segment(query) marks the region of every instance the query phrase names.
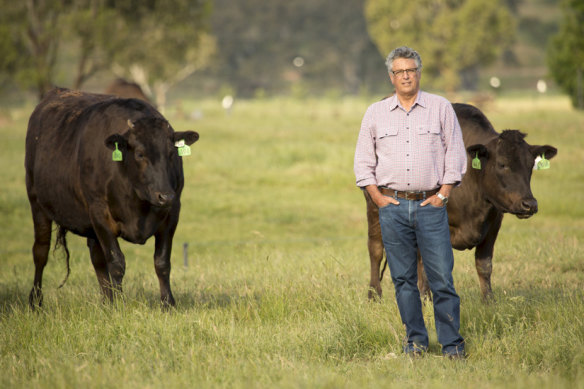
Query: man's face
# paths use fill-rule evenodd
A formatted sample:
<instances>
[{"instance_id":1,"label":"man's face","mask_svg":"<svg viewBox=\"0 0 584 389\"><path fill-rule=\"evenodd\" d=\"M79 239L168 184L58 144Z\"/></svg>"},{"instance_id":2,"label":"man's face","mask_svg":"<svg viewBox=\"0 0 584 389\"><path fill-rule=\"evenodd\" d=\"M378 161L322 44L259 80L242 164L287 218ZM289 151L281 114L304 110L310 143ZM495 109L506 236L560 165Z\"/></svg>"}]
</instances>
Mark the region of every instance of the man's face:
<instances>
[{"instance_id":1,"label":"man's face","mask_svg":"<svg viewBox=\"0 0 584 389\"><path fill-rule=\"evenodd\" d=\"M389 73L391 81L395 88L397 95L411 96L417 94L419 88L419 84L421 76L421 71L404 71L418 68L414 59L398 58L393 61L392 67L392 71ZM401 74L395 75L394 72L398 72L402 70Z\"/></svg>"}]
</instances>

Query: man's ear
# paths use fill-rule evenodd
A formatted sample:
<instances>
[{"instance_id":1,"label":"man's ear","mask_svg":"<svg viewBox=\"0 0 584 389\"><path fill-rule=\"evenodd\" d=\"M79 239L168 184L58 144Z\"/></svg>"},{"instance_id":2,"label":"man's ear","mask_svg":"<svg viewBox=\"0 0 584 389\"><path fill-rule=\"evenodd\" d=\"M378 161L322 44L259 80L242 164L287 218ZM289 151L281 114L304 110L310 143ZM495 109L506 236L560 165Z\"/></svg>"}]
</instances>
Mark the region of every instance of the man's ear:
<instances>
[{"instance_id":1,"label":"man's ear","mask_svg":"<svg viewBox=\"0 0 584 389\"><path fill-rule=\"evenodd\" d=\"M105 142L106 147L111 150L115 150L116 148L116 142L117 144L117 149L123 152L127 150L127 146L128 146L127 140L123 135L117 134L113 134L106 139Z\"/></svg>"},{"instance_id":2,"label":"man's ear","mask_svg":"<svg viewBox=\"0 0 584 389\"><path fill-rule=\"evenodd\" d=\"M199 139L199 135L197 132L193 131L186 131L182 132L174 132L173 137L173 141L176 142L183 140L185 141L185 144L190 145L194 143Z\"/></svg>"}]
</instances>

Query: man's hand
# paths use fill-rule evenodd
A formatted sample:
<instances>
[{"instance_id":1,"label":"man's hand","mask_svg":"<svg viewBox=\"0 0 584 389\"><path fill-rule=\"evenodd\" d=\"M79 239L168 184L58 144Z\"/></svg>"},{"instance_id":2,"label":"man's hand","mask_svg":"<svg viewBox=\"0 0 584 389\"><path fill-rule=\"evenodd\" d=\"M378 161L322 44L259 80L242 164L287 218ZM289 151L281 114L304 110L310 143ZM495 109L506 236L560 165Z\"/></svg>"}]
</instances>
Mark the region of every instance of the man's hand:
<instances>
[{"instance_id":1,"label":"man's hand","mask_svg":"<svg viewBox=\"0 0 584 389\"><path fill-rule=\"evenodd\" d=\"M427 205L428 204L430 204L435 207L440 207L445 206L443 202L437 195L433 195L428 198L423 202L419 205L423 207ZM449 184L445 184L440 188L439 193L441 193L444 197L448 198L452 189L453 185Z\"/></svg>"},{"instance_id":2,"label":"man's hand","mask_svg":"<svg viewBox=\"0 0 584 389\"><path fill-rule=\"evenodd\" d=\"M392 197L385 196L381 193L376 185L368 185L366 189L374 203L380 208L384 207L390 204L399 205L399 201Z\"/></svg>"},{"instance_id":3,"label":"man's hand","mask_svg":"<svg viewBox=\"0 0 584 389\"><path fill-rule=\"evenodd\" d=\"M427 205L428 204L430 204L435 207L443 207L444 205L442 201L437 195L432 195L434 196L431 196L421 203L420 206L423 207Z\"/></svg>"}]
</instances>

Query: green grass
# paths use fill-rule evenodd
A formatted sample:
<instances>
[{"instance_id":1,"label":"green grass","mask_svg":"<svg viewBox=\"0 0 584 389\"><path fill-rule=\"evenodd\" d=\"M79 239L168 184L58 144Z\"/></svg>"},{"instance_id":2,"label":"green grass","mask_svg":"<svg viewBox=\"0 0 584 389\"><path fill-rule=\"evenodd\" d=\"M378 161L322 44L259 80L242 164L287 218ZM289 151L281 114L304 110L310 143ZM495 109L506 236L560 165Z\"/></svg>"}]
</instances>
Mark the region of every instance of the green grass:
<instances>
[{"instance_id":1,"label":"green grass","mask_svg":"<svg viewBox=\"0 0 584 389\"><path fill-rule=\"evenodd\" d=\"M527 221L506 216L495 250L493 285L497 302L486 305L481 302L472 251L455 252L455 282L462 299L462 333L468 344L469 359L461 363L442 359L436 338L431 305L424 308L431 342L429 355L414 362L400 354L403 331L388 276L383 283L385 295L379 304L366 300L369 273L364 199L354 184L352 163L355 141L362 116L370 100L293 100L239 101L227 116L216 101L182 101L184 112L201 111L204 118L190 122L170 106L166 114L177 130L196 129L202 136L185 162L186 187L183 193L181 219L174 243L172 285L178 307L168 313L160 309L158 284L153 267L153 240L142 246L122 243L127 262L123 301L104 305L83 239L69 234L72 273L64 287L57 289L66 274L62 253L52 255L44 276L45 304L39 312L30 312L27 300L33 277L31 220L24 183L24 137L31 106L12 111L10 120L0 125L0 231L0 388L142 388L225 387L230 388L363 387L584 388L584 253L580 245L584 237L584 114L572 111L564 98L507 98L498 101L486 112L497 129L516 128L527 132L530 144L552 144L560 150L549 171L535 171L531 186L540 206L540 213ZM183 265L183 243L188 243L189 267Z\"/></svg>"}]
</instances>

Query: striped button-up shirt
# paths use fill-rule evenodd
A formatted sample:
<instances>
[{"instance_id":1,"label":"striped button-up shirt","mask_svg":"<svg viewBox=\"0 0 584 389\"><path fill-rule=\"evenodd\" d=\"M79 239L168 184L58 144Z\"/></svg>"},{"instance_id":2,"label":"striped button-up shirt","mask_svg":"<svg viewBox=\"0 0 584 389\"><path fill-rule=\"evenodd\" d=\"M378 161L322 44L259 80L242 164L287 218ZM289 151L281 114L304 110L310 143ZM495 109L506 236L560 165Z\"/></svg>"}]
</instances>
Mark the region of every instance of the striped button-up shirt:
<instances>
[{"instance_id":1,"label":"striped button-up shirt","mask_svg":"<svg viewBox=\"0 0 584 389\"><path fill-rule=\"evenodd\" d=\"M363 118L355 152L354 167L357 186L364 187L370 185L382 186L401 191L422 191L435 189L444 184L458 185L466 172L467 159L460 126L451 103L443 97L420 91L415 102L409 112L402 107L396 95L370 105Z\"/></svg>"}]
</instances>

